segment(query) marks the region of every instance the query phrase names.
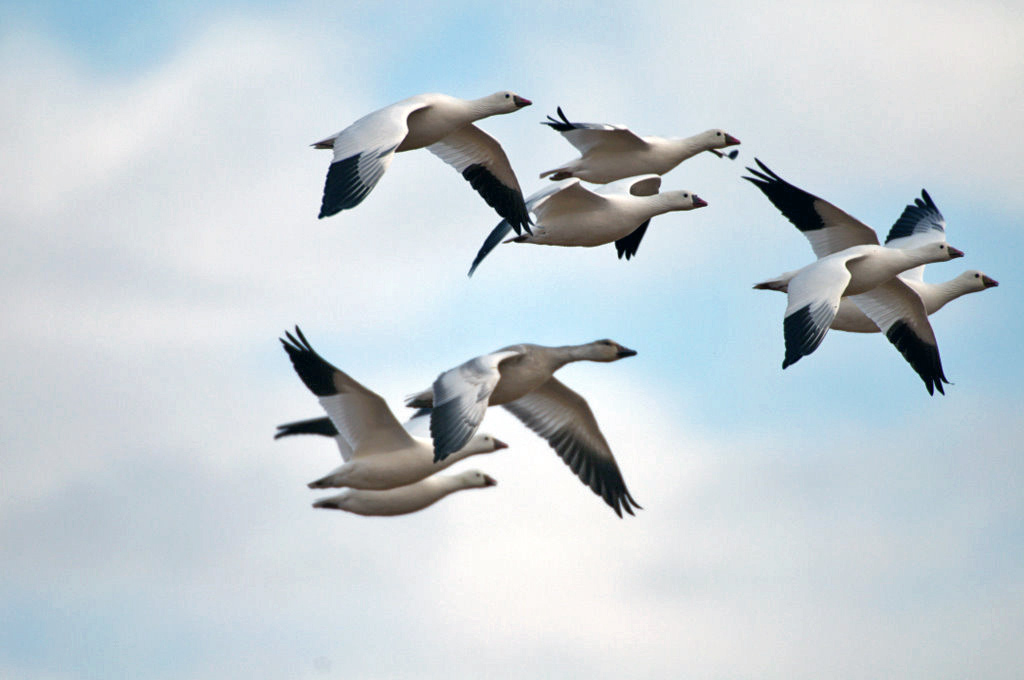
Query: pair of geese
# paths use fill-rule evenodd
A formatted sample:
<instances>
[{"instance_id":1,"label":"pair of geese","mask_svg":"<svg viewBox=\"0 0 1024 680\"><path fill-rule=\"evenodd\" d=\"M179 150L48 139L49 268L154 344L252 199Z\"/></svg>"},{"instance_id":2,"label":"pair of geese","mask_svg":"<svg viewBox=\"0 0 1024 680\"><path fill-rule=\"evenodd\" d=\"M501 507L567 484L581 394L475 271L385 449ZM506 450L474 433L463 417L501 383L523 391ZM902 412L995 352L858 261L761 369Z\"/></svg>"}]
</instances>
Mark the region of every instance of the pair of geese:
<instances>
[{"instance_id":1,"label":"pair of geese","mask_svg":"<svg viewBox=\"0 0 1024 680\"><path fill-rule=\"evenodd\" d=\"M381 398L318 356L298 329L282 342L303 382L319 397L328 417L281 425L276 436L319 434L335 437L344 465L309 485L313 488L348 487L342 493L313 504L371 516L415 512L458 490L496 485L492 478L475 469L455 476L433 474L465 457L508 447L492 436L476 434L488 405L502 405L547 441L578 476L620 516L639 506L629 493L611 451L584 399L552 377L563 364L576 360L613 361L636 353L608 340L568 347L516 345L476 358L440 375L432 388L410 398L407 403L429 417L432 441L415 438L400 424ZM622 126L569 122L560 108L545 124L562 133L580 152L582 157L541 175L560 182L524 200L501 145L471 123L486 116L518 110L532 102L507 91L477 100L468 101L437 94L419 95L367 115L343 131L314 145L335 150L325 186L320 218L358 205L378 182L396 152L426 147L460 172L503 219L486 239L469 273L514 229L517 241L589 247L615 241L620 258L633 256L653 215L707 205L690 191L659 193L661 175L695 154L740 143L719 129L681 140L638 136ZM963 256L945 242L945 221L927 192L906 208L881 247L873 230L828 202L791 185L758 160L760 171L747 168L755 177L747 177L810 241L818 261L755 286L788 293L783 369L816 349L829 328L854 332L885 332L932 392L946 381L928 316L956 297L999 284L975 269L941 285L923 282L923 265ZM609 182L631 176L624 185L591 192L578 181ZM533 231L528 213L538 216Z\"/></svg>"},{"instance_id":2,"label":"pair of geese","mask_svg":"<svg viewBox=\"0 0 1024 680\"><path fill-rule=\"evenodd\" d=\"M491 435L477 432L489 406L501 405L550 444L572 471L619 515L640 507L629 493L615 459L585 399L553 376L560 367L575 361L613 362L637 353L608 339L577 346L549 347L520 343L470 360L439 375L430 388L406 398L406 405L418 409L411 421L401 425L383 398L319 356L299 328L280 340L301 380L318 399L327 416L280 425L275 438L303 433L334 437L344 463L308 486L314 489L344 487L340 494L317 501L313 507L345 510L360 515L401 515L421 510L455 491L497 485L494 479L475 469L456 475L434 474L465 458L506 448L506 444ZM414 422L429 415L431 439L413 436Z\"/></svg>"},{"instance_id":3,"label":"pair of geese","mask_svg":"<svg viewBox=\"0 0 1024 680\"><path fill-rule=\"evenodd\" d=\"M570 122L558 107L559 120L549 116L545 124L560 132L580 153L581 157L540 175L557 181L525 199L502 145L472 123L483 118L513 112L532 103L512 92L500 92L475 100L464 100L441 94L416 95L364 116L341 132L313 144L314 148L333 149L333 160L327 173L319 218L357 206L377 184L397 152L426 148L457 170L503 219L485 240L469 271L470 277L483 260L513 229L517 235L509 241L547 245L592 247L615 242L619 258L629 259L636 253L651 218L670 211L685 211L708 205L692 191L660 191L661 176L689 158L707 150L723 157L718 150L741 142L723 130L713 129L684 139L639 136L623 126ZM626 178L631 179L592 191L579 181L605 185Z\"/></svg>"}]
</instances>

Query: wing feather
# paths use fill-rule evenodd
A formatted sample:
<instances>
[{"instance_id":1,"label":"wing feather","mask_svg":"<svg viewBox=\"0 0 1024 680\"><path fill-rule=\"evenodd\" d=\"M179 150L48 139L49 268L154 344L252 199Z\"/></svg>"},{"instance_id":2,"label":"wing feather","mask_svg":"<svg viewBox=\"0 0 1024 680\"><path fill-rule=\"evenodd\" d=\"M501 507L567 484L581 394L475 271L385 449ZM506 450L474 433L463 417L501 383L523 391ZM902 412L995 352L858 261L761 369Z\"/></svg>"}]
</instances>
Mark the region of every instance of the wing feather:
<instances>
[{"instance_id":1,"label":"wing feather","mask_svg":"<svg viewBox=\"0 0 1024 680\"><path fill-rule=\"evenodd\" d=\"M640 508L628 490L613 454L597 423L592 411L584 398L556 379L551 377L545 384L522 397L503 406L530 429L545 439L582 482L593 490L621 517L623 510L634 515L633 508Z\"/></svg>"}]
</instances>

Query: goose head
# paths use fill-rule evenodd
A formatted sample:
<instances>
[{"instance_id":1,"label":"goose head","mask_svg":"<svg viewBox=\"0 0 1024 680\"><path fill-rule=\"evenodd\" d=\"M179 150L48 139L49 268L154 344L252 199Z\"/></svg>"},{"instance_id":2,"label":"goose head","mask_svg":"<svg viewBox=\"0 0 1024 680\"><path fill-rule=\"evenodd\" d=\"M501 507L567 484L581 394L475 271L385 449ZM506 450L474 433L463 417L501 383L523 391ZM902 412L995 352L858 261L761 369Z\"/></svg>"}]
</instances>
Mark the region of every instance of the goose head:
<instances>
[{"instance_id":1,"label":"goose head","mask_svg":"<svg viewBox=\"0 0 1024 680\"><path fill-rule=\"evenodd\" d=\"M500 91L484 98L484 102L496 113L510 113L532 104L531 101L510 91Z\"/></svg>"},{"instance_id":2,"label":"goose head","mask_svg":"<svg viewBox=\"0 0 1024 680\"><path fill-rule=\"evenodd\" d=\"M989 277L979 270L967 270L957 277L965 286L968 290L976 292L984 290L991 287L996 287L999 285L997 281Z\"/></svg>"},{"instance_id":3,"label":"goose head","mask_svg":"<svg viewBox=\"0 0 1024 680\"><path fill-rule=\"evenodd\" d=\"M488 453L503 449L508 448L508 444L488 434L480 433L476 433L462 449L469 455Z\"/></svg>"},{"instance_id":4,"label":"goose head","mask_svg":"<svg viewBox=\"0 0 1024 680\"><path fill-rule=\"evenodd\" d=\"M671 205L670 210L679 211L685 211L707 206L709 204L693 192L686 190L668 191L661 194Z\"/></svg>"},{"instance_id":5,"label":"goose head","mask_svg":"<svg viewBox=\"0 0 1024 680\"><path fill-rule=\"evenodd\" d=\"M697 135L697 140L708 149L717 149L740 144L740 140L720 129L711 129Z\"/></svg>"},{"instance_id":6,"label":"goose head","mask_svg":"<svg viewBox=\"0 0 1024 680\"><path fill-rule=\"evenodd\" d=\"M583 346L582 345L580 354L582 358L592 361L603 362L611 362L628 357L635 356L637 352L609 339L601 339Z\"/></svg>"},{"instance_id":7,"label":"goose head","mask_svg":"<svg viewBox=\"0 0 1024 680\"><path fill-rule=\"evenodd\" d=\"M951 246L947 242L943 242L927 244L906 251L924 263L941 262L965 256L963 252Z\"/></svg>"},{"instance_id":8,"label":"goose head","mask_svg":"<svg viewBox=\"0 0 1024 680\"><path fill-rule=\"evenodd\" d=\"M457 475L461 483L466 488L480 488L496 486L498 481L478 470L470 470Z\"/></svg>"}]
</instances>

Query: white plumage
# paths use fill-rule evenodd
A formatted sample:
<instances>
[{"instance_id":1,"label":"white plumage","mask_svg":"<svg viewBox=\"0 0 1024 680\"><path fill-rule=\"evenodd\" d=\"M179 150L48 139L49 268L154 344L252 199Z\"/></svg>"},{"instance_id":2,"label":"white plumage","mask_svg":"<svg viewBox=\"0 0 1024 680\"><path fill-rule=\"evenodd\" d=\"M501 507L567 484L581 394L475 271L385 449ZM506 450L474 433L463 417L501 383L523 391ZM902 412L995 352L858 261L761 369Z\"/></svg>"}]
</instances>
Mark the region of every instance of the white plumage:
<instances>
[{"instance_id":1,"label":"white plumage","mask_svg":"<svg viewBox=\"0 0 1024 680\"><path fill-rule=\"evenodd\" d=\"M875 231L833 205L785 181L756 158L761 171L747 168L755 177L746 177L806 236L819 260L804 267L759 284L754 288L785 290L789 298L783 324L786 352L782 367L787 367L815 350L833 323L844 295L871 319L897 348L923 380L931 395L936 387L943 394L942 382L948 383L943 372L935 338L922 299L897 274L921 265L961 257L963 253L942 241L929 240L903 248L880 246Z\"/></svg>"},{"instance_id":2,"label":"white plumage","mask_svg":"<svg viewBox=\"0 0 1024 680\"><path fill-rule=\"evenodd\" d=\"M600 340L583 345L551 347L528 344L513 345L492 353L477 357L439 375L432 387L409 398L406 405L419 408L432 408L430 428L434 443L435 459L442 460L462 448L475 434L489 406L502 405L532 430L545 439L577 476L621 516L621 508L633 515L632 507L639 507L630 495L614 457L586 400L554 378L553 374L567 363L584 360L608 363L637 353L610 340Z\"/></svg>"},{"instance_id":3,"label":"white plumage","mask_svg":"<svg viewBox=\"0 0 1024 680\"><path fill-rule=\"evenodd\" d=\"M456 475L444 475L438 474L408 485L390 489L382 490L346 489L339 494L319 500L312 504L314 508L336 509L364 516L392 516L412 513L424 509L452 493L462 490L495 486L497 482L492 478L478 470L469 470Z\"/></svg>"},{"instance_id":4,"label":"white plumage","mask_svg":"<svg viewBox=\"0 0 1024 680\"><path fill-rule=\"evenodd\" d=\"M741 143L738 139L719 129L713 129L685 138L665 138L653 136L639 136L624 126L595 123L570 123L559 106L557 110L561 121L550 116L544 124L561 133L581 154L579 158L544 172L539 176L559 180L575 177L585 181L601 184L632 176L648 174L664 175L685 160L705 151L711 151Z\"/></svg>"},{"instance_id":5,"label":"white plumage","mask_svg":"<svg viewBox=\"0 0 1024 680\"><path fill-rule=\"evenodd\" d=\"M518 233L529 224L521 190L508 158L498 142L472 123L488 116L512 112L531 104L529 100L507 91L474 100L465 100L438 93L416 95L364 116L340 132L313 144L314 148L333 149L333 160L327 175L319 217L323 218L358 205L379 181L397 152L426 148L457 170L504 219L508 219Z\"/></svg>"},{"instance_id":6,"label":"white plumage","mask_svg":"<svg viewBox=\"0 0 1024 680\"><path fill-rule=\"evenodd\" d=\"M513 238L511 242L576 247L593 247L614 242L620 259L634 257L652 218L671 211L685 211L706 206L707 202L689 190L660 192L661 178L657 175L644 175L592 190L582 185L579 179L568 179L540 190L529 197L527 207L535 216L533 232ZM511 231L511 225L503 219L492 231L479 251L469 271L470 277L482 261Z\"/></svg>"},{"instance_id":7,"label":"white plumage","mask_svg":"<svg viewBox=\"0 0 1024 680\"><path fill-rule=\"evenodd\" d=\"M469 456L507 448L506 444L488 434L476 434L444 461L434 463L434 447L430 440L412 436L397 420L383 399L323 359L309 344L297 326L295 336L288 332L281 341L298 375L319 400L330 419L329 425L317 420L280 426L278 436L308 432L331 435L332 430L344 463L325 476L309 484L310 488L349 487L374 490L389 489L417 482Z\"/></svg>"}]
</instances>

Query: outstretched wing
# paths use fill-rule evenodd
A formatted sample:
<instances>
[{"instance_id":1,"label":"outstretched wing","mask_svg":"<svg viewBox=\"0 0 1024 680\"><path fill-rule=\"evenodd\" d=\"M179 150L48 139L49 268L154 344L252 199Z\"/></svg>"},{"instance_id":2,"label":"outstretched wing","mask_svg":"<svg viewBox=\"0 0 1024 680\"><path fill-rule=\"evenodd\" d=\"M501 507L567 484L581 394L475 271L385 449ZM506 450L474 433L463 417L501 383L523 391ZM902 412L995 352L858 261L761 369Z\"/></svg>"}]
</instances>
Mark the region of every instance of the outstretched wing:
<instances>
[{"instance_id":1,"label":"outstretched wing","mask_svg":"<svg viewBox=\"0 0 1024 680\"><path fill-rule=\"evenodd\" d=\"M501 146L494 138L475 126L470 124L456 130L426 148L457 170L498 214L510 223L518 235L524 228L530 234L530 220L519 184L507 156Z\"/></svg>"},{"instance_id":2,"label":"outstretched wing","mask_svg":"<svg viewBox=\"0 0 1024 680\"><path fill-rule=\"evenodd\" d=\"M582 482L593 490L621 517L623 509L633 515L633 508L640 508L629 492L610 448L599 428L593 413L585 399L556 379L551 377L545 384L522 397L503 406L530 429L545 439Z\"/></svg>"},{"instance_id":3,"label":"outstretched wing","mask_svg":"<svg viewBox=\"0 0 1024 680\"><path fill-rule=\"evenodd\" d=\"M393 450L413 445L414 441L398 421L382 398L325 360L312 347L296 325L295 335L286 332L286 338L281 341L292 362L296 372L310 390L315 394L337 430L358 457L361 449L369 447L375 450Z\"/></svg>"},{"instance_id":4,"label":"outstretched wing","mask_svg":"<svg viewBox=\"0 0 1024 680\"><path fill-rule=\"evenodd\" d=\"M946 240L945 220L928 193L922 189L922 198L915 199L915 203L907 205L899 218L890 229L885 241L886 247L903 248L911 248ZM925 265L921 265L901 273L900 278L910 278L922 281Z\"/></svg>"},{"instance_id":5,"label":"outstretched wing","mask_svg":"<svg viewBox=\"0 0 1024 680\"><path fill-rule=\"evenodd\" d=\"M828 258L801 270L789 280L787 291L788 301L784 321L785 357L782 366L783 370L819 347L837 312L842 294L852 277L846 265L848 259L838 258Z\"/></svg>"},{"instance_id":6,"label":"outstretched wing","mask_svg":"<svg viewBox=\"0 0 1024 680\"><path fill-rule=\"evenodd\" d=\"M830 203L799 188L782 179L759 160L754 158L763 172L747 167L754 177L743 177L760 189L782 214L807 237L816 256L821 258L856 245L871 244L878 245L878 238L874 230Z\"/></svg>"},{"instance_id":7,"label":"outstretched wing","mask_svg":"<svg viewBox=\"0 0 1024 680\"><path fill-rule=\"evenodd\" d=\"M943 383L950 383L944 375L934 332L928 320L926 309L920 297L909 285L898 278L893 279L869 292L849 297L881 330L923 380L929 393L933 395L935 389L944 394Z\"/></svg>"},{"instance_id":8,"label":"outstretched wing","mask_svg":"<svg viewBox=\"0 0 1024 680\"><path fill-rule=\"evenodd\" d=\"M427 107L426 103L414 97L378 110L363 117L333 137L325 139L312 145L317 148L334 148L333 161L330 165L325 183L319 218L330 216L360 204L379 181L393 159L396 150L408 133L408 117L412 112Z\"/></svg>"}]
</instances>

